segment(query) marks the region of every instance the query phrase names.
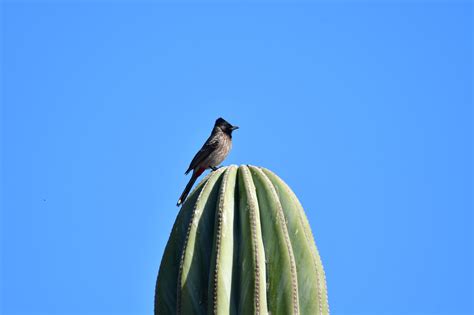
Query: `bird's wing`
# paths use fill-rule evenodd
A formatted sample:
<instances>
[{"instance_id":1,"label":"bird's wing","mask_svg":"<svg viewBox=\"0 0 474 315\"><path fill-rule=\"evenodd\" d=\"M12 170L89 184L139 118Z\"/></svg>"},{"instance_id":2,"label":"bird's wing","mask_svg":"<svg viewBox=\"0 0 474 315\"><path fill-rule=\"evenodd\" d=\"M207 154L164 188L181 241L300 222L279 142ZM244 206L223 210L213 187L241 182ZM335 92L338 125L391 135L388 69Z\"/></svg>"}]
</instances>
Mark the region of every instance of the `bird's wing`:
<instances>
[{"instance_id":1,"label":"bird's wing","mask_svg":"<svg viewBox=\"0 0 474 315\"><path fill-rule=\"evenodd\" d=\"M218 136L213 138L209 138L203 146L196 154L191 162L189 167L185 174L187 174L197 166L209 156L219 145L219 140Z\"/></svg>"}]
</instances>

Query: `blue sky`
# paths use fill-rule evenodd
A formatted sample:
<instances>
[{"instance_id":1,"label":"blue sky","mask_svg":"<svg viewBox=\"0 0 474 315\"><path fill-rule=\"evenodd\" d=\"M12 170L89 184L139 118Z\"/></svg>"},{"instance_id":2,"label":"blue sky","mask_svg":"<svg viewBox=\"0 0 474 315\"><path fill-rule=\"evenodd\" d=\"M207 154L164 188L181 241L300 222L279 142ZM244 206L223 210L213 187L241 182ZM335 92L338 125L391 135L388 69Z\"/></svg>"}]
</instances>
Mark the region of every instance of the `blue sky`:
<instances>
[{"instance_id":1,"label":"blue sky","mask_svg":"<svg viewBox=\"0 0 474 315\"><path fill-rule=\"evenodd\" d=\"M473 5L469 2L428 1L307 3L188 3L174 4L86 2L71 4L9 1L2 4L2 109L1 314L151 314L154 287L161 256L178 209L174 205L188 179L183 175L191 158L207 137L215 119L220 116L241 127L234 135L234 147L225 164L256 164L273 170L293 188L306 210L326 271L332 314L474 314L473 167Z\"/></svg>"}]
</instances>

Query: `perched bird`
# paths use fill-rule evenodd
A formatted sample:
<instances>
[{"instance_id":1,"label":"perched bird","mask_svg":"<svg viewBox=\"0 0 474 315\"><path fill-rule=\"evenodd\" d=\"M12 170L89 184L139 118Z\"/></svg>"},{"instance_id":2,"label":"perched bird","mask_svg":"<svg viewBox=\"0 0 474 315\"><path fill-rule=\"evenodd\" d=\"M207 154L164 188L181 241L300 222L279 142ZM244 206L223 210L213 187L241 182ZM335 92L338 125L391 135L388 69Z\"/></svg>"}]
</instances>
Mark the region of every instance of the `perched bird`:
<instances>
[{"instance_id":1,"label":"perched bird","mask_svg":"<svg viewBox=\"0 0 474 315\"><path fill-rule=\"evenodd\" d=\"M191 178L186 186L177 203L179 207L185 200L194 183L201 174L208 168L212 169L213 171L217 170L219 165L227 156L232 146L232 132L240 127L232 125L222 118L218 118L215 122L212 132L208 139L194 157L185 173L186 176L193 169L193 173Z\"/></svg>"}]
</instances>

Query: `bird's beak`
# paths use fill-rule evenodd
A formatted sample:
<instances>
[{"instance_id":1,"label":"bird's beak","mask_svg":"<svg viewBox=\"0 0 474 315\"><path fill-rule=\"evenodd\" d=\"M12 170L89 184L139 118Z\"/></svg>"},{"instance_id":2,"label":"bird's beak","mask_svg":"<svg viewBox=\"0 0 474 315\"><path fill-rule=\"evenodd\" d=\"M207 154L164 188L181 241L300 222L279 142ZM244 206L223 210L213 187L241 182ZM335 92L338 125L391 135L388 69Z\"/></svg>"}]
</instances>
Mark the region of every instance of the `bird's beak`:
<instances>
[{"instance_id":1,"label":"bird's beak","mask_svg":"<svg viewBox=\"0 0 474 315\"><path fill-rule=\"evenodd\" d=\"M239 129L239 127L237 126L232 126L231 130L233 131L237 129Z\"/></svg>"}]
</instances>

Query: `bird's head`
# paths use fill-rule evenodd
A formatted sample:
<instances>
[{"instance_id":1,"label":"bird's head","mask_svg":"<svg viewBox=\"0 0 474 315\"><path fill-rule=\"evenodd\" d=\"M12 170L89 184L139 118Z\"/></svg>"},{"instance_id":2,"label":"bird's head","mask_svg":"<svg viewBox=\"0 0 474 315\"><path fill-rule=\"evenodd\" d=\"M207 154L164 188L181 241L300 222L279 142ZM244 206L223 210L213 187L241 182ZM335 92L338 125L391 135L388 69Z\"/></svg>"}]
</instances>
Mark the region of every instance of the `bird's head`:
<instances>
[{"instance_id":1,"label":"bird's head","mask_svg":"<svg viewBox=\"0 0 474 315\"><path fill-rule=\"evenodd\" d=\"M232 125L222 118L218 118L215 123L215 127L220 129L224 132L230 135L231 135L233 131L239 128L238 126L234 126Z\"/></svg>"}]
</instances>

